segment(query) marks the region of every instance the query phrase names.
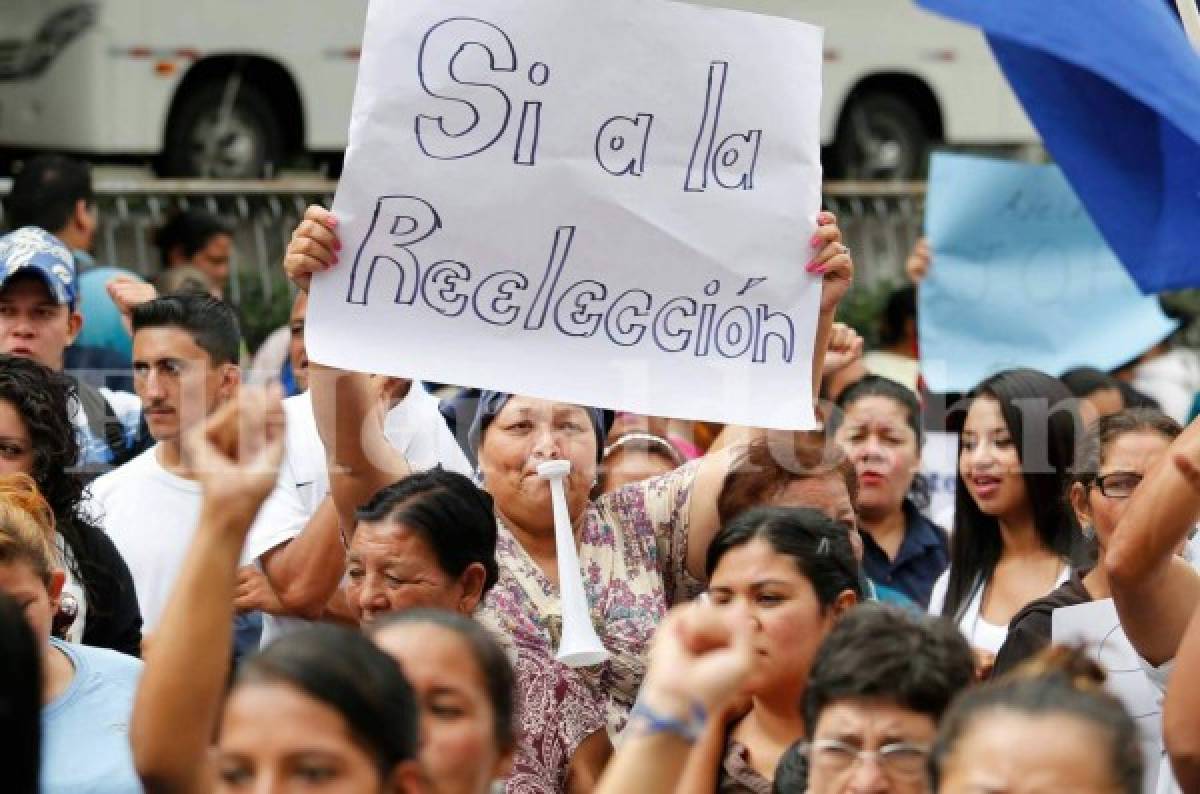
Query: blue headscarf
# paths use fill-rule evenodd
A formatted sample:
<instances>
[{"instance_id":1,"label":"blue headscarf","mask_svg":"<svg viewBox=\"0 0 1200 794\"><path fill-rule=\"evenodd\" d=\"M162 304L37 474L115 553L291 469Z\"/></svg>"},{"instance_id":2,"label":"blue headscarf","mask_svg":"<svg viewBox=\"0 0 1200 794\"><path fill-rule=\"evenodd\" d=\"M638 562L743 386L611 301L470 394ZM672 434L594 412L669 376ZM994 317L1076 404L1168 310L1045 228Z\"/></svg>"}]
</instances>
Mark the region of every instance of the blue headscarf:
<instances>
[{"instance_id":1,"label":"blue headscarf","mask_svg":"<svg viewBox=\"0 0 1200 794\"><path fill-rule=\"evenodd\" d=\"M509 393L483 390L480 394L477 411L468 435L468 442L472 451L477 455L484 434L488 426L502 410L513 395ZM595 407L581 406L589 416L596 438L597 462L602 458L607 431L604 412Z\"/></svg>"}]
</instances>

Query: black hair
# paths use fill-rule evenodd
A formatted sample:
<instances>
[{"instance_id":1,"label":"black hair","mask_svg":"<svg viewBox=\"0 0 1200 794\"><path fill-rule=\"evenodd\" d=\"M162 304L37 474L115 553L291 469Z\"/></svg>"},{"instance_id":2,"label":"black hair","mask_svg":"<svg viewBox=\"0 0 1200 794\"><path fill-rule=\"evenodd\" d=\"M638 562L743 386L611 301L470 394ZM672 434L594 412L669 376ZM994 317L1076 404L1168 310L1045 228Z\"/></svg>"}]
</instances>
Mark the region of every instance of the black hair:
<instances>
[{"instance_id":1,"label":"black hair","mask_svg":"<svg viewBox=\"0 0 1200 794\"><path fill-rule=\"evenodd\" d=\"M434 553L444 573L458 578L471 564L480 563L486 570L483 595L497 582L499 573L496 558L497 527L492 497L466 477L438 466L433 469L414 473L378 491L355 515L359 522L388 522L402 525L420 536Z\"/></svg>"},{"instance_id":2,"label":"black hair","mask_svg":"<svg viewBox=\"0 0 1200 794\"><path fill-rule=\"evenodd\" d=\"M917 443L919 453L924 444L924 431L922 425L922 411L918 396L909 388L893 380L878 375L868 374L849 386L839 394L836 403L838 410L834 412L830 426L831 432L836 432L844 419L845 412L857 401L869 397L882 397L892 400L904 409L906 423L914 433ZM930 504L930 489L927 481L923 474L917 472L910 487L909 498L917 508L924 509Z\"/></svg>"},{"instance_id":3,"label":"black hair","mask_svg":"<svg viewBox=\"0 0 1200 794\"><path fill-rule=\"evenodd\" d=\"M760 539L768 543L776 553L790 557L799 571L811 584L823 609L831 607L842 592L850 590L862 601L863 595L859 566L855 558L846 527L817 510L809 508L788 508L762 507L743 512L719 531L708 548L706 559L706 575L710 579L724 556L730 551Z\"/></svg>"},{"instance_id":4,"label":"black hair","mask_svg":"<svg viewBox=\"0 0 1200 794\"><path fill-rule=\"evenodd\" d=\"M821 714L830 704L847 699L874 700L892 704L929 717L937 724L955 696L973 682L975 675L975 656L956 625L942 618L933 618L891 605L868 602L849 612L825 638L810 669L803 710L807 736L813 736Z\"/></svg>"},{"instance_id":5,"label":"black hair","mask_svg":"<svg viewBox=\"0 0 1200 794\"><path fill-rule=\"evenodd\" d=\"M1077 367L1064 372L1060 377L1061 381L1074 396L1080 398L1086 398L1100 391L1115 390L1120 390L1119 384L1116 378L1107 373L1092 367Z\"/></svg>"},{"instance_id":6,"label":"black hair","mask_svg":"<svg viewBox=\"0 0 1200 794\"><path fill-rule=\"evenodd\" d=\"M1021 463L1027 500L1041 545L1064 558L1080 562L1085 551L1076 517L1063 498L1072 470L1077 431L1081 423L1075 406L1076 400L1058 379L1031 369L1008 370L987 378L967 395L967 406L982 397L996 400ZM942 614L959 619L977 587L991 578L1004 549L997 518L984 514L968 492L964 478L959 476L956 485L954 531L951 536L950 563L946 597ZM965 412L956 410L957 430L961 432Z\"/></svg>"},{"instance_id":7,"label":"black hair","mask_svg":"<svg viewBox=\"0 0 1200 794\"><path fill-rule=\"evenodd\" d=\"M905 409L907 425L912 429L920 447L924 440L924 433L921 423L921 408L918 396L904 385L883 376L867 374L849 386L839 394L836 404L840 411L835 413L834 430L841 422L845 411L854 403L861 399L869 397L883 397L893 400Z\"/></svg>"},{"instance_id":8,"label":"black hair","mask_svg":"<svg viewBox=\"0 0 1200 794\"><path fill-rule=\"evenodd\" d=\"M10 192L4 200L6 219L11 230L33 225L53 234L61 232L68 224L80 199L90 205L94 203L94 195L89 165L81 161L54 154L32 157L14 176Z\"/></svg>"},{"instance_id":9,"label":"black hair","mask_svg":"<svg viewBox=\"0 0 1200 794\"><path fill-rule=\"evenodd\" d=\"M432 625L454 632L465 642L485 682L494 717L494 736L498 746L505 750L511 750L516 745L516 682L514 670L505 652L486 630L474 620L461 614L445 610L418 608L390 614L371 624L368 635L375 638L392 627L410 625Z\"/></svg>"},{"instance_id":10,"label":"black hair","mask_svg":"<svg viewBox=\"0 0 1200 794\"><path fill-rule=\"evenodd\" d=\"M5 789L15 794L38 794L41 748L42 675L41 650L21 608L12 598L0 592L0 766L4 771Z\"/></svg>"},{"instance_id":11,"label":"black hair","mask_svg":"<svg viewBox=\"0 0 1200 794\"><path fill-rule=\"evenodd\" d=\"M1118 380L1117 386L1121 392L1124 406L1127 408L1148 408L1156 410L1162 410L1159 402L1154 398L1133 387L1131 384L1124 381Z\"/></svg>"},{"instance_id":12,"label":"black hair","mask_svg":"<svg viewBox=\"0 0 1200 794\"><path fill-rule=\"evenodd\" d=\"M232 236L233 230L225 221L206 211L197 209L189 209L173 214L155 234L153 243L159 248L164 266L170 265L168 259L171 251L178 248L185 258L190 258L207 246L213 237L220 235Z\"/></svg>"},{"instance_id":13,"label":"black hair","mask_svg":"<svg viewBox=\"0 0 1200 794\"><path fill-rule=\"evenodd\" d=\"M904 340L907 322L917 319L917 291L915 285L909 284L895 289L889 294L884 311L880 319L879 334L881 344L885 346L892 346Z\"/></svg>"},{"instance_id":14,"label":"black hair","mask_svg":"<svg viewBox=\"0 0 1200 794\"><path fill-rule=\"evenodd\" d=\"M162 297L137 305L132 312L132 325L134 334L143 329L166 327L178 328L191 334L196 344L208 353L214 365L237 363L240 357L241 342L240 331L236 314L227 303L210 295L187 292Z\"/></svg>"},{"instance_id":15,"label":"black hair","mask_svg":"<svg viewBox=\"0 0 1200 794\"><path fill-rule=\"evenodd\" d=\"M101 558L96 550L102 532L83 512L84 483L77 469L80 453L78 437L70 418L77 395L76 386L70 378L29 359L0 354L0 400L11 405L23 422L30 439L33 455L32 478L54 514L56 528L70 553L65 556L72 575L84 588L92 615L105 615L107 607L97 593L118 591L123 585L107 567L96 563Z\"/></svg>"},{"instance_id":16,"label":"black hair","mask_svg":"<svg viewBox=\"0 0 1200 794\"><path fill-rule=\"evenodd\" d=\"M938 789L947 761L963 738L981 721L996 713L1020 714L1032 717L1061 715L1074 718L1095 728L1106 740L1106 747L1100 748L1107 760L1112 779L1123 794L1138 794L1142 791L1144 763L1141 752L1140 731L1121 703L1104 688L1105 674L1080 648L1052 647L1004 676L966 691L952 706L945 716L931 753L930 768L934 792Z\"/></svg>"},{"instance_id":17,"label":"black hair","mask_svg":"<svg viewBox=\"0 0 1200 794\"><path fill-rule=\"evenodd\" d=\"M283 636L243 663L235 675L233 688L263 683L284 683L321 702L339 713L360 745L373 756L382 775L386 776L399 763L416 758L418 743L418 711L414 693L395 661L359 632L329 624L318 624Z\"/></svg>"},{"instance_id":18,"label":"black hair","mask_svg":"<svg viewBox=\"0 0 1200 794\"><path fill-rule=\"evenodd\" d=\"M808 768L807 745L803 739L794 743L785 751L777 765L774 775L772 787L772 794L796 794L807 791L808 785Z\"/></svg>"}]
</instances>

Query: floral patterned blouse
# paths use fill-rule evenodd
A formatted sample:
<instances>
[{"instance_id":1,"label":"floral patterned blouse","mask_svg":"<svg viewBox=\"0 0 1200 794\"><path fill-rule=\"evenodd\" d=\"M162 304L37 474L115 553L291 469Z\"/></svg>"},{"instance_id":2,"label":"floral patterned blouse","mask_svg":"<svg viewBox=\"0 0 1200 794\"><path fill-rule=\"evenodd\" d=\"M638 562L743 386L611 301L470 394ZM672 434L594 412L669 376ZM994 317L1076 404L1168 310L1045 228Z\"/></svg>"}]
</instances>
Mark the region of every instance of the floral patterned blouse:
<instances>
[{"instance_id":1,"label":"floral patterned blouse","mask_svg":"<svg viewBox=\"0 0 1200 794\"><path fill-rule=\"evenodd\" d=\"M762 776L750 763L749 749L737 741L730 738L727 743L726 751L718 777L717 794L772 794L773 783Z\"/></svg>"},{"instance_id":2,"label":"floral patterned blouse","mask_svg":"<svg viewBox=\"0 0 1200 794\"><path fill-rule=\"evenodd\" d=\"M518 687L518 718L521 737L513 770L506 787L507 794L554 794L564 790L569 762L583 739L606 727L612 736L623 728L645 672L645 660L654 632L671 604L693 598L704 586L686 572L690 501L698 463L692 463L664 476L626 487L589 504L576 542L593 622L611 657L600 666L572 670L555 659L562 619L558 591L501 521L496 544L500 578L475 615L506 648L514 662Z\"/></svg>"}]
</instances>

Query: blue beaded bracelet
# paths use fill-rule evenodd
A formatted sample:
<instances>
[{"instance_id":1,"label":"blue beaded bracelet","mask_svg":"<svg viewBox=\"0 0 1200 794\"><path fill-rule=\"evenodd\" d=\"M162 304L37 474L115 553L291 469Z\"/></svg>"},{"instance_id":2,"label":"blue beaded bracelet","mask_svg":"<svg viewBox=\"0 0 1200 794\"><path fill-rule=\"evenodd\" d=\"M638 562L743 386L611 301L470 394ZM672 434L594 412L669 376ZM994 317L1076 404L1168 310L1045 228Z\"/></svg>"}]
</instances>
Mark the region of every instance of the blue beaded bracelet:
<instances>
[{"instance_id":1,"label":"blue beaded bracelet","mask_svg":"<svg viewBox=\"0 0 1200 794\"><path fill-rule=\"evenodd\" d=\"M707 720L707 712L701 704L693 702L687 719L661 714L653 710L642 701L638 701L630 713L630 727L634 728L636 722L636 734L642 736L649 736L661 733L666 733L680 737L690 744L698 740L702 734Z\"/></svg>"}]
</instances>

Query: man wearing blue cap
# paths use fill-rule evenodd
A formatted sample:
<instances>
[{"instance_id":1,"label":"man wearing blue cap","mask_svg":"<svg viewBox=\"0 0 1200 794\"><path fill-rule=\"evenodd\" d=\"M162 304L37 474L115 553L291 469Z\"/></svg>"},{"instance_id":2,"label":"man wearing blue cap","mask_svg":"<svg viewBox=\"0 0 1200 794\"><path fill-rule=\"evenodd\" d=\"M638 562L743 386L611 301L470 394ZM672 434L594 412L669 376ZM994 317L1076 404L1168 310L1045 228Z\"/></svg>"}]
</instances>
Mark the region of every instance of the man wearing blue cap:
<instances>
[{"instance_id":1,"label":"man wearing blue cap","mask_svg":"<svg viewBox=\"0 0 1200 794\"><path fill-rule=\"evenodd\" d=\"M70 251L58 238L39 228L26 226L0 238L0 353L28 358L61 373L64 365L64 352L80 332L84 320L76 307L77 289L74 259ZM79 388L79 405L71 417L81 441L81 465L92 471L118 465L128 459L141 417L141 403L134 394L96 388L76 381Z\"/></svg>"}]
</instances>

